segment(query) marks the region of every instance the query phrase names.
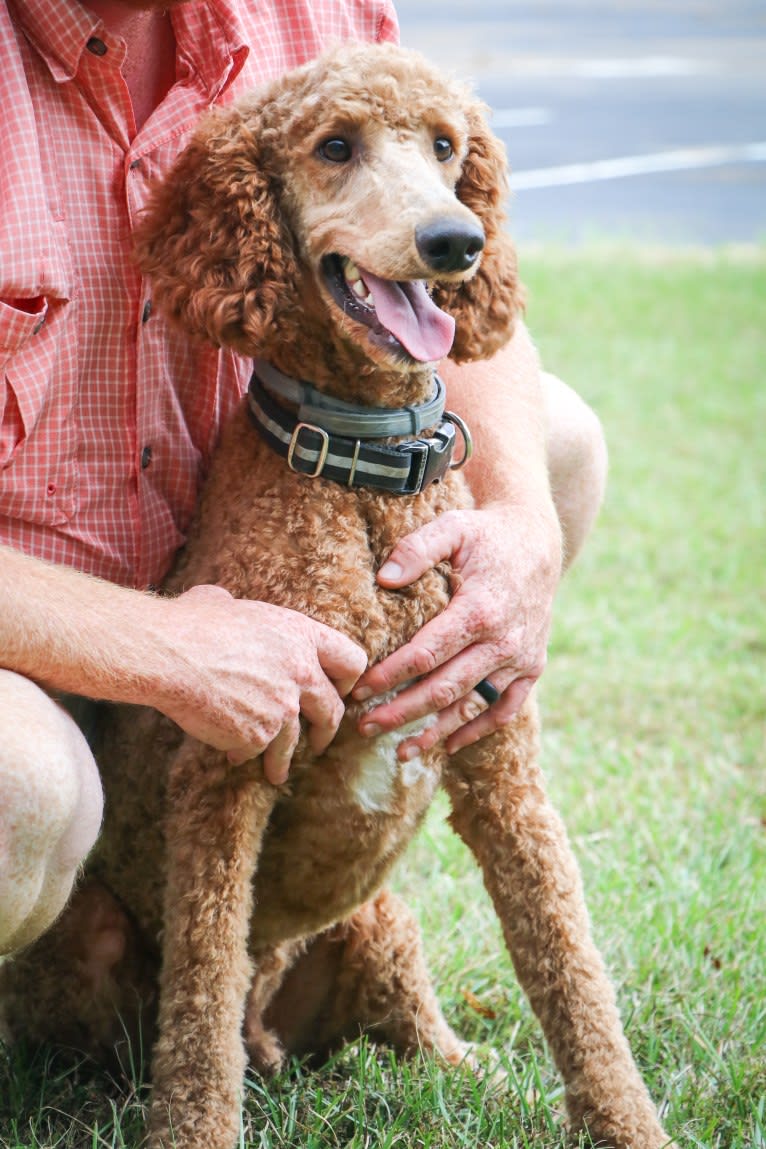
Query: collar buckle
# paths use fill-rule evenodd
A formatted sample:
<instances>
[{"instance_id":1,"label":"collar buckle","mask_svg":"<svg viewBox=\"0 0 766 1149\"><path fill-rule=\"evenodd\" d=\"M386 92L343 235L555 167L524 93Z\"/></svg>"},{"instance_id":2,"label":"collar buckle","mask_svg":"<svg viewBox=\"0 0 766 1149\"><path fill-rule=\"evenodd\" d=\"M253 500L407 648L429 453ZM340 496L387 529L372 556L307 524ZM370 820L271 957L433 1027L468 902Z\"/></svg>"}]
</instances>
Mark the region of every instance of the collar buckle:
<instances>
[{"instance_id":1,"label":"collar buckle","mask_svg":"<svg viewBox=\"0 0 766 1149\"><path fill-rule=\"evenodd\" d=\"M451 423L445 422L437 429L432 437L418 439L399 446L401 450L412 455L412 463L406 486L402 490L402 494L417 494L433 482L441 479L449 468L455 444L455 429Z\"/></svg>"},{"instance_id":2,"label":"collar buckle","mask_svg":"<svg viewBox=\"0 0 766 1149\"><path fill-rule=\"evenodd\" d=\"M295 427L290 438L287 453L287 464L290 470L296 473L305 475L310 478L315 478L322 474L328 453L330 442L329 434L322 428L314 424L303 422L298 422ZM321 438L321 445L317 448L308 445L301 447L298 442L302 431L318 434ZM305 470L293 461L297 450L298 454L298 462L311 452L317 454L317 460L313 471Z\"/></svg>"}]
</instances>

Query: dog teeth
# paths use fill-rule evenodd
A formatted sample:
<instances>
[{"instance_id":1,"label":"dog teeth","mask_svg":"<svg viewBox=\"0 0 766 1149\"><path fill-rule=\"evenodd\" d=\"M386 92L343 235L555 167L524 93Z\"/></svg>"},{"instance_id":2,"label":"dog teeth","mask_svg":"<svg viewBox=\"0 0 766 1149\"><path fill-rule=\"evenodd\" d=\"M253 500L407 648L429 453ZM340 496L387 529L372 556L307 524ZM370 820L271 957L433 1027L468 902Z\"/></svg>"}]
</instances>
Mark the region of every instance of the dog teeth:
<instances>
[{"instance_id":1,"label":"dog teeth","mask_svg":"<svg viewBox=\"0 0 766 1149\"><path fill-rule=\"evenodd\" d=\"M344 275L346 280L349 284L354 284L361 280L361 275L359 270L355 263L348 258L345 258L343 262Z\"/></svg>"},{"instance_id":2,"label":"dog teeth","mask_svg":"<svg viewBox=\"0 0 766 1149\"><path fill-rule=\"evenodd\" d=\"M361 300L365 301L372 298L366 286L361 278L350 284L352 292Z\"/></svg>"},{"instance_id":3,"label":"dog teeth","mask_svg":"<svg viewBox=\"0 0 766 1149\"><path fill-rule=\"evenodd\" d=\"M343 271L345 280L350 290L358 300L371 308L374 308L374 301L372 296L363 280L360 272L357 266L352 260L345 258L343 262Z\"/></svg>"}]
</instances>

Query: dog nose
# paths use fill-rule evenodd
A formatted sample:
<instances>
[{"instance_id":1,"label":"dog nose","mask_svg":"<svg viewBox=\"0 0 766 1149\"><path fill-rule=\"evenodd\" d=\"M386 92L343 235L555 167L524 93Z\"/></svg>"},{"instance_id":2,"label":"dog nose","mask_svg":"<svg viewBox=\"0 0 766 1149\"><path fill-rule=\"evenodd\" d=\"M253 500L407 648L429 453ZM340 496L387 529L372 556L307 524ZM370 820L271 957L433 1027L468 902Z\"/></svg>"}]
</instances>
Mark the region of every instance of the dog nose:
<instances>
[{"instance_id":1,"label":"dog nose","mask_svg":"<svg viewBox=\"0 0 766 1149\"><path fill-rule=\"evenodd\" d=\"M484 246L485 238L480 224L457 223L453 220L442 219L416 229L415 239L419 254L432 270L451 272L467 270L475 263Z\"/></svg>"}]
</instances>

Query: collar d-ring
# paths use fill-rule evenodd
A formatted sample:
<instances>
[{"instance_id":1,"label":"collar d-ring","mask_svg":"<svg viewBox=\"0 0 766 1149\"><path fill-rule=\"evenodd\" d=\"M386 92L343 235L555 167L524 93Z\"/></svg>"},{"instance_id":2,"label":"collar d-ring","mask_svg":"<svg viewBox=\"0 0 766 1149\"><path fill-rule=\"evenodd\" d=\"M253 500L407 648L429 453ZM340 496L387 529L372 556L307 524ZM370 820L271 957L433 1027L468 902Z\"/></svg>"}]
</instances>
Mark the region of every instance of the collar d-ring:
<instances>
[{"instance_id":1,"label":"collar d-ring","mask_svg":"<svg viewBox=\"0 0 766 1149\"><path fill-rule=\"evenodd\" d=\"M444 414L444 418L454 424L461 433L464 443L464 450L461 458L450 463L450 470L459 470L468 462L473 453L473 440L469 429L465 421L455 413L451 411L445 410Z\"/></svg>"}]
</instances>

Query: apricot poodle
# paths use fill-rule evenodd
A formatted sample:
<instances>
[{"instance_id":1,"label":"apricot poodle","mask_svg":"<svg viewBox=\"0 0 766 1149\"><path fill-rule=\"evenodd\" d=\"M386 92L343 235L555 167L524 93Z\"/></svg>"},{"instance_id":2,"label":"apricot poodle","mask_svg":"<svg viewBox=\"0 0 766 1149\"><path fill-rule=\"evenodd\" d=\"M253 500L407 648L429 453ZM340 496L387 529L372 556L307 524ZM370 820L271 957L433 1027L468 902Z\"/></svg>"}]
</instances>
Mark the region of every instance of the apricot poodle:
<instances>
[{"instance_id":1,"label":"apricot poodle","mask_svg":"<svg viewBox=\"0 0 766 1149\"><path fill-rule=\"evenodd\" d=\"M404 1052L423 1049L458 1064L468 1052L441 1015L423 960L417 927L400 901L381 888L441 784L450 796L452 825L474 853L499 917L510 954L563 1077L570 1122L615 1149L656 1149L668 1143L623 1035L613 991L592 941L576 863L538 767L538 719L532 697L511 725L448 759L441 746L403 765L394 752L401 733L364 741L356 731L362 707L351 703L333 744L317 759L302 736L285 786L268 785L259 759L237 768L151 711L115 708L105 724L99 753L108 804L103 832L80 889L53 930L3 970L5 1024L14 1032L107 1050L142 1025L155 1031L150 1142L154 1148L229 1149L236 1143L246 1063L273 1072L292 1052L324 1051L364 1029ZM346 46L206 119L155 196L139 235L139 254L161 310L190 333L255 358L251 390L226 428L189 539L167 588L170 594L203 583L305 613L351 636L375 663L407 641L448 602L450 573L442 563L405 591L381 590L374 573L400 537L448 509L470 505L460 468L463 434L444 409L434 363L449 353L458 361L487 356L509 339L521 303L513 249L504 225L505 159L475 99L414 55L393 47Z\"/></svg>"}]
</instances>

